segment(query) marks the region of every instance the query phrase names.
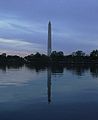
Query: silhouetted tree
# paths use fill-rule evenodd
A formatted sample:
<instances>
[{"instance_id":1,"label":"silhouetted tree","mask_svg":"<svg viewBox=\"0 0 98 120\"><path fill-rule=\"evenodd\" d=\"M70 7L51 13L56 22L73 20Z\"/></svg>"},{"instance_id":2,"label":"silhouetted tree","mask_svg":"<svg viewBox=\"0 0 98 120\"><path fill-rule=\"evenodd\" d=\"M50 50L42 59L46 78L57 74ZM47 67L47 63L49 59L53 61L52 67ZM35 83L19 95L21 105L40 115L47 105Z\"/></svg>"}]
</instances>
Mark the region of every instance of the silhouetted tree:
<instances>
[{"instance_id":1,"label":"silhouetted tree","mask_svg":"<svg viewBox=\"0 0 98 120\"><path fill-rule=\"evenodd\" d=\"M73 51L72 56L82 57L86 55L85 54L84 52L79 50L79 51L74 52Z\"/></svg>"},{"instance_id":2,"label":"silhouetted tree","mask_svg":"<svg viewBox=\"0 0 98 120\"><path fill-rule=\"evenodd\" d=\"M6 64L6 53L2 53L0 56L0 64L2 65Z\"/></svg>"},{"instance_id":3,"label":"silhouetted tree","mask_svg":"<svg viewBox=\"0 0 98 120\"><path fill-rule=\"evenodd\" d=\"M41 55L38 51L34 56L34 57L39 59L40 57L41 59Z\"/></svg>"},{"instance_id":4,"label":"silhouetted tree","mask_svg":"<svg viewBox=\"0 0 98 120\"><path fill-rule=\"evenodd\" d=\"M20 65L24 64L24 59L22 57L15 55L14 56L8 55L6 58L6 63L9 65Z\"/></svg>"},{"instance_id":5,"label":"silhouetted tree","mask_svg":"<svg viewBox=\"0 0 98 120\"><path fill-rule=\"evenodd\" d=\"M98 63L98 50L93 50L90 54L90 59L92 63Z\"/></svg>"},{"instance_id":6,"label":"silhouetted tree","mask_svg":"<svg viewBox=\"0 0 98 120\"><path fill-rule=\"evenodd\" d=\"M55 51L54 51L52 52L50 58L51 56L52 61L64 61L64 57L65 59L64 54L62 51L57 52Z\"/></svg>"},{"instance_id":7,"label":"silhouetted tree","mask_svg":"<svg viewBox=\"0 0 98 120\"><path fill-rule=\"evenodd\" d=\"M38 65L44 65L48 64L49 60L49 57L44 54L41 54L37 52L36 54L32 54L25 57L24 56L25 61L27 64Z\"/></svg>"},{"instance_id":8,"label":"silhouetted tree","mask_svg":"<svg viewBox=\"0 0 98 120\"><path fill-rule=\"evenodd\" d=\"M91 57L98 57L98 50L93 50L90 54Z\"/></svg>"}]
</instances>

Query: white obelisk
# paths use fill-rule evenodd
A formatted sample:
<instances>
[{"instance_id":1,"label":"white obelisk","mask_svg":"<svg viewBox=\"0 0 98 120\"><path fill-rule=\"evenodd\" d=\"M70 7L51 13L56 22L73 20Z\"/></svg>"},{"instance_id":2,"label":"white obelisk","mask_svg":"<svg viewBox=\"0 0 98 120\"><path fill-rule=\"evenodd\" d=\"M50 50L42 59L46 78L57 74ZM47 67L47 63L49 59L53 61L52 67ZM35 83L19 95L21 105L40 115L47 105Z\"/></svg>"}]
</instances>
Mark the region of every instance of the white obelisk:
<instances>
[{"instance_id":1,"label":"white obelisk","mask_svg":"<svg viewBox=\"0 0 98 120\"><path fill-rule=\"evenodd\" d=\"M49 20L48 27L48 50L47 53L49 57L51 54L51 22Z\"/></svg>"}]
</instances>

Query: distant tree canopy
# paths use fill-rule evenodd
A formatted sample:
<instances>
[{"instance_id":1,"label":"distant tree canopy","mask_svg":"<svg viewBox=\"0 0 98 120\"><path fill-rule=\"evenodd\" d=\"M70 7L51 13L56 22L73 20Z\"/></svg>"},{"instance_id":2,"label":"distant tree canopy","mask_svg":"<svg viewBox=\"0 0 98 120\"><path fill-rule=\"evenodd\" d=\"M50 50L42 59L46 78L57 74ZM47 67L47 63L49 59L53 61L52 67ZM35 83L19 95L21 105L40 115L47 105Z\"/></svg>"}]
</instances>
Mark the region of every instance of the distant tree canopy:
<instances>
[{"instance_id":1,"label":"distant tree canopy","mask_svg":"<svg viewBox=\"0 0 98 120\"><path fill-rule=\"evenodd\" d=\"M93 50L90 54L91 57L98 57L98 50Z\"/></svg>"},{"instance_id":2,"label":"distant tree canopy","mask_svg":"<svg viewBox=\"0 0 98 120\"><path fill-rule=\"evenodd\" d=\"M64 58L64 53L61 51L58 52L54 51L51 53L50 59L51 57L52 61L63 61L65 57Z\"/></svg>"},{"instance_id":3,"label":"distant tree canopy","mask_svg":"<svg viewBox=\"0 0 98 120\"><path fill-rule=\"evenodd\" d=\"M73 51L72 56L82 57L86 55L85 54L84 52L79 50L79 51L74 52Z\"/></svg>"},{"instance_id":4,"label":"distant tree canopy","mask_svg":"<svg viewBox=\"0 0 98 120\"><path fill-rule=\"evenodd\" d=\"M0 56L0 65L18 65L29 64L36 65L34 64L39 65L39 64L42 65L47 65L51 63L55 64L54 63L72 64L77 63L75 64L86 63L98 63L98 50L95 50L91 51L89 55L86 55L83 51L79 50L78 51L71 53L73 54L67 55L63 55L65 54L61 51L53 51L50 56L49 58L48 56L44 54L40 54L38 51L36 54L32 54L24 57L22 57L15 55L6 55L6 53L2 53Z\"/></svg>"},{"instance_id":5,"label":"distant tree canopy","mask_svg":"<svg viewBox=\"0 0 98 120\"><path fill-rule=\"evenodd\" d=\"M31 63L34 64L32 63L36 64L34 63L41 64L39 63L47 64L49 61L49 57L44 54L41 54L37 52L36 54L32 54L25 57L24 58L27 64L28 63Z\"/></svg>"}]
</instances>

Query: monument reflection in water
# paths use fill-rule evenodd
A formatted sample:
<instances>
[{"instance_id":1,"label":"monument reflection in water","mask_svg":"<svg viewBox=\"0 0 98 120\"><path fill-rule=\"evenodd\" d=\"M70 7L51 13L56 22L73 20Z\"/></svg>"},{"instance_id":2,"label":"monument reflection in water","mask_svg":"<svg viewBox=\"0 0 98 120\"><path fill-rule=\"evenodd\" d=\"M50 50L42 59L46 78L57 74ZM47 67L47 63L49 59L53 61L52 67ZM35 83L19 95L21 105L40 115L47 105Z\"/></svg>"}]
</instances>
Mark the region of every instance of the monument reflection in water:
<instances>
[{"instance_id":1,"label":"monument reflection in water","mask_svg":"<svg viewBox=\"0 0 98 120\"><path fill-rule=\"evenodd\" d=\"M48 92L47 90L48 98L48 103L51 103L51 68L48 68L47 71L47 82Z\"/></svg>"},{"instance_id":2,"label":"monument reflection in water","mask_svg":"<svg viewBox=\"0 0 98 120\"><path fill-rule=\"evenodd\" d=\"M98 66L82 65L84 66L66 65L65 67L55 65L57 66L52 66L49 68L43 68L34 66L14 67L10 66L0 67L0 120L51 120L55 120L53 119L60 120L98 120L98 113L97 115L98 109ZM48 102L50 104L47 104L47 100Z\"/></svg>"}]
</instances>

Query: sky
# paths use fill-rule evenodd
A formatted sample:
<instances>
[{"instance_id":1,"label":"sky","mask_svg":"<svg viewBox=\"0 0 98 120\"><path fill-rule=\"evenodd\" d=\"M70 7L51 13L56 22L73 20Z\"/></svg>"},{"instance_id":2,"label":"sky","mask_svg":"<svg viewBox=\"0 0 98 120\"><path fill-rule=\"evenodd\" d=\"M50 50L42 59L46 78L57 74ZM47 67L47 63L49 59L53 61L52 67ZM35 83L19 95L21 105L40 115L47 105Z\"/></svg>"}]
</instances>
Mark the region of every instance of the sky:
<instances>
[{"instance_id":1,"label":"sky","mask_svg":"<svg viewBox=\"0 0 98 120\"><path fill-rule=\"evenodd\" d=\"M80 50L81 50L88 53L94 49L98 49L98 0L0 0L0 53L5 52L8 54L19 54L24 55L38 52L43 53L47 53L47 44L48 22L51 21L52 25L52 50L61 51L62 51L66 54L69 54L75 51Z\"/></svg>"}]
</instances>

